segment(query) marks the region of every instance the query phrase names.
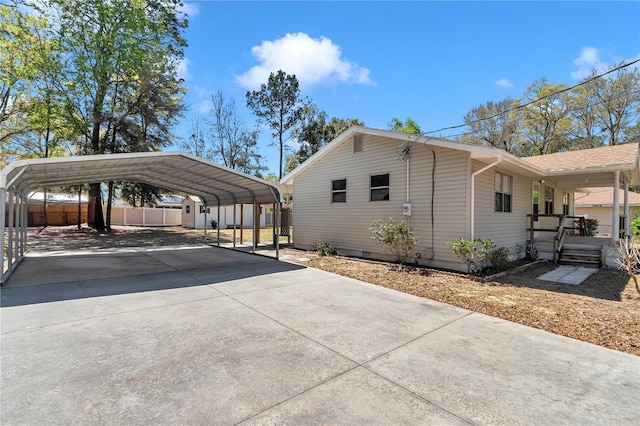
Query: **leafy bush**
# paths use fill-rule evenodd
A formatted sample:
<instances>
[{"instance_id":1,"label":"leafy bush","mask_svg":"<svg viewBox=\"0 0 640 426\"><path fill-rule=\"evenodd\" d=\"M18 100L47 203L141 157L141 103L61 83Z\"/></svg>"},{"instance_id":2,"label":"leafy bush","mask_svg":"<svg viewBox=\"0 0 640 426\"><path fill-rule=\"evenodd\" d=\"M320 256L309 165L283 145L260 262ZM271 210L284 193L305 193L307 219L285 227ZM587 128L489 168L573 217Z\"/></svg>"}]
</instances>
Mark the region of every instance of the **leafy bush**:
<instances>
[{"instance_id":1,"label":"leafy bush","mask_svg":"<svg viewBox=\"0 0 640 426\"><path fill-rule=\"evenodd\" d=\"M632 234L635 235L640 235L640 215L638 215L632 220L631 225Z\"/></svg>"},{"instance_id":2,"label":"leafy bush","mask_svg":"<svg viewBox=\"0 0 640 426\"><path fill-rule=\"evenodd\" d=\"M387 221L376 220L369 229L372 234L372 238L386 250L395 256L396 260L402 264L409 258L411 251L417 242L413 232L404 221L396 222L392 218Z\"/></svg>"},{"instance_id":3,"label":"leafy bush","mask_svg":"<svg viewBox=\"0 0 640 426\"><path fill-rule=\"evenodd\" d=\"M449 242L448 244L456 255L466 264L468 273L473 275L481 269L494 246L493 241L489 239L484 240L477 237L472 241L463 238L459 238L453 243Z\"/></svg>"},{"instance_id":4,"label":"leafy bush","mask_svg":"<svg viewBox=\"0 0 640 426\"><path fill-rule=\"evenodd\" d=\"M496 271L500 272L505 270L508 268L510 261L510 250L506 247L500 247L494 249L489 252L488 259L491 265Z\"/></svg>"},{"instance_id":5,"label":"leafy bush","mask_svg":"<svg viewBox=\"0 0 640 426\"><path fill-rule=\"evenodd\" d=\"M592 237L596 236L599 223L600 222L596 219L587 219L586 218L585 223L586 236Z\"/></svg>"},{"instance_id":6,"label":"leafy bush","mask_svg":"<svg viewBox=\"0 0 640 426\"><path fill-rule=\"evenodd\" d=\"M328 256L333 254L334 252L334 248L332 244L330 243L325 242L321 241L319 241L314 245L314 249L318 255L323 256Z\"/></svg>"}]
</instances>

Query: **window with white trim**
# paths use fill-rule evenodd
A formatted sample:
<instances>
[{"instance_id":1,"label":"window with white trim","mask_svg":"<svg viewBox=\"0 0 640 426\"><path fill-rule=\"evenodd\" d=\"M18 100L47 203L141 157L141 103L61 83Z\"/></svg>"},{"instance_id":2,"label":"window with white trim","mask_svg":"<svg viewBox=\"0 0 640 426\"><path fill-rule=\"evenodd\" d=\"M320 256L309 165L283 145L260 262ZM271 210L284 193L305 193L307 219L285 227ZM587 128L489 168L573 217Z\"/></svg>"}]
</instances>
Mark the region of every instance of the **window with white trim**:
<instances>
[{"instance_id":1,"label":"window with white trim","mask_svg":"<svg viewBox=\"0 0 640 426\"><path fill-rule=\"evenodd\" d=\"M346 179L340 179L336 180L332 180L331 203L346 203L346 194L347 186Z\"/></svg>"},{"instance_id":2,"label":"window with white trim","mask_svg":"<svg viewBox=\"0 0 640 426\"><path fill-rule=\"evenodd\" d=\"M389 184L389 174L373 175L370 176L370 201L382 201L389 200L390 195Z\"/></svg>"},{"instance_id":3,"label":"window with white trim","mask_svg":"<svg viewBox=\"0 0 640 426\"><path fill-rule=\"evenodd\" d=\"M570 204L569 197L569 193L565 192L563 192L562 198L563 210L563 214L565 215L569 215L570 210L569 202Z\"/></svg>"},{"instance_id":4,"label":"window with white trim","mask_svg":"<svg viewBox=\"0 0 640 426\"><path fill-rule=\"evenodd\" d=\"M554 189L549 187L545 187L545 214L554 214Z\"/></svg>"},{"instance_id":5,"label":"window with white trim","mask_svg":"<svg viewBox=\"0 0 640 426\"><path fill-rule=\"evenodd\" d=\"M512 212L512 197L513 177L496 171L494 176L495 198L495 212Z\"/></svg>"}]
</instances>

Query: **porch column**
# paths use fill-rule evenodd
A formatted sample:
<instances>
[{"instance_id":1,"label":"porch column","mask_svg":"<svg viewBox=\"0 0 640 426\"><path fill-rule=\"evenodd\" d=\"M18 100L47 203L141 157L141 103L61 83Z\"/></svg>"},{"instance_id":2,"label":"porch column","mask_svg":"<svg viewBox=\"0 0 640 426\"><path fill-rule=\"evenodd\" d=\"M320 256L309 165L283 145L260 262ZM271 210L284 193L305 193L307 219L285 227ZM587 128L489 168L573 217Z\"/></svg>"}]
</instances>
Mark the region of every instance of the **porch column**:
<instances>
[{"instance_id":1,"label":"porch column","mask_svg":"<svg viewBox=\"0 0 640 426\"><path fill-rule=\"evenodd\" d=\"M625 181L624 204L625 225L624 234L627 239L631 236L630 227L631 220L630 216L629 201L629 183Z\"/></svg>"},{"instance_id":2,"label":"porch column","mask_svg":"<svg viewBox=\"0 0 640 426\"><path fill-rule=\"evenodd\" d=\"M619 198L620 176L620 171L616 170L614 173L613 210L613 215L612 237L613 241L617 243L619 240L619 231L620 213L619 209L620 205Z\"/></svg>"}]
</instances>

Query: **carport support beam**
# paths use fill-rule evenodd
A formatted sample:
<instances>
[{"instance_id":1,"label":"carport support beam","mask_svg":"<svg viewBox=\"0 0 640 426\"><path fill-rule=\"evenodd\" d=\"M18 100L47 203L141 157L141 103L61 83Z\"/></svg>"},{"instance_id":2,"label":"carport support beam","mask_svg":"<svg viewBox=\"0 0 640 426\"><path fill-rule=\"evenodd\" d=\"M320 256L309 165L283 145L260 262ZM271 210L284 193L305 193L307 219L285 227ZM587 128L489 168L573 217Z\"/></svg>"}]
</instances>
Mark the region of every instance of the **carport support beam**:
<instances>
[{"instance_id":1,"label":"carport support beam","mask_svg":"<svg viewBox=\"0 0 640 426\"><path fill-rule=\"evenodd\" d=\"M2 264L0 272L0 286L4 284L4 276L5 272L4 267L4 259L5 255L4 251L5 237L5 232L6 224L5 226L6 203L6 190L3 186L0 190L0 211L3 216L0 222L0 248L2 251Z\"/></svg>"},{"instance_id":2,"label":"carport support beam","mask_svg":"<svg viewBox=\"0 0 640 426\"><path fill-rule=\"evenodd\" d=\"M279 260L279 241L281 221L280 214L281 209L280 208L280 202L279 202L277 203L276 204L276 217L274 221L274 226L275 228L277 224L277 230L275 240L276 256L276 260Z\"/></svg>"},{"instance_id":3,"label":"carport support beam","mask_svg":"<svg viewBox=\"0 0 640 426\"><path fill-rule=\"evenodd\" d=\"M218 198L217 209L217 246L220 247L220 201Z\"/></svg>"}]
</instances>

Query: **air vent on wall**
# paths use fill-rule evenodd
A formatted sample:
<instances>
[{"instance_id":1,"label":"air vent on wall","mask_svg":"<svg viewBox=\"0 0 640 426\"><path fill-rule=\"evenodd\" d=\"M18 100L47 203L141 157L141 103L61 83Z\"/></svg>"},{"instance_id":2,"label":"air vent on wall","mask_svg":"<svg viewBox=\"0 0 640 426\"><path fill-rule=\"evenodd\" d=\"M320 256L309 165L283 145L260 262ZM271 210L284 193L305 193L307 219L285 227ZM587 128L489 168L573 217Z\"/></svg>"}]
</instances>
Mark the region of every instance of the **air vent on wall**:
<instances>
[{"instance_id":1,"label":"air vent on wall","mask_svg":"<svg viewBox=\"0 0 640 426\"><path fill-rule=\"evenodd\" d=\"M364 151L363 150L363 143L364 135L362 134L355 134L353 138L353 152L355 153Z\"/></svg>"}]
</instances>

